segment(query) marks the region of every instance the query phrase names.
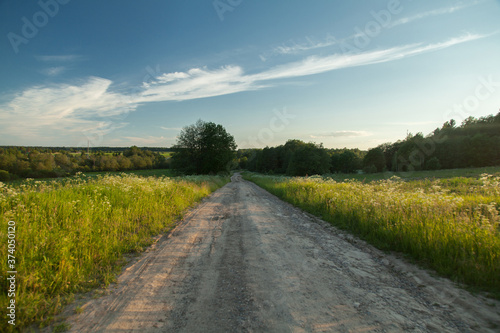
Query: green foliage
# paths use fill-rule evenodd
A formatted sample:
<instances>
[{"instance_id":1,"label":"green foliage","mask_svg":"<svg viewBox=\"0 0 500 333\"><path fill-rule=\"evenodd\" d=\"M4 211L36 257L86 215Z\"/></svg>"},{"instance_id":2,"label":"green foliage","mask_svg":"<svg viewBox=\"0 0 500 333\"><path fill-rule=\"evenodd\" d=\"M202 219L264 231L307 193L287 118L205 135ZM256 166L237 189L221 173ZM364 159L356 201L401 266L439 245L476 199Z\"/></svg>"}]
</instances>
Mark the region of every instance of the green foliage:
<instances>
[{"instance_id":1,"label":"green foliage","mask_svg":"<svg viewBox=\"0 0 500 333\"><path fill-rule=\"evenodd\" d=\"M298 140L289 140L283 145L275 147L267 147L263 149L247 149L239 152L240 160L239 166L248 170L274 174L305 175L320 174L329 172L330 168L330 157L327 150L323 146L312 143L308 143Z\"/></svg>"},{"instance_id":2,"label":"green foliage","mask_svg":"<svg viewBox=\"0 0 500 333\"><path fill-rule=\"evenodd\" d=\"M172 157L172 166L188 174L216 174L220 172L229 172L231 167L231 163L235 155L236 144L233 136L228 133L222 125L218 125L212 122L206 122L199 120L196 124L184 127L179 136L177 143L174 147L176 150Z\"/></svg>"},{"instance_id":3,"label":"green foliage","mask_svg":"<svg viewBox=\"0 0 500 333\"><path fill-rule=\"evenodd\" d=\"M90 178L80 175L64 181L27 181L17 187L0 184L0 239L7 239L7 221L16 221L16 270L23 273L18 275L16 301L16 329L21 330L34 322L43 323L49 321L64 305L66 300L72 293L84 291L112 282L123 263L123 253L135 252L152 243L152 236L169 230L188 207L229 181L228 177L205 176L179 178L153 177L146 178L133 175L101 176ZM0 242L0 256L7 258L7 242ZM5 310L8 299L5 292L0 297L0 307ZM1 279L0 285L1 290L7 290L7 280Z\"/></svg>"},{"instance_id":4,"label":"green foliage","mask_svg":"<svg viewBox=\"0 0 500 333\"><path fill-rule=\"evenodd\" d=\"M0 170L0 181L7 181L11 179L9 172L4 170Z\"/></svg>"},{"instance_id":5,"label":"green foliage","mask_svg":"<svg viewBox=\"0 0 500 333\"><path fill-rule=\"evenodd\" d=\"M109 152L93 150L91 154L86 154L83 150L79 153L72 153L66 150L55 151L42 148L15 147L7 148L0 148L0 170L6 170L11 176L26 178L47 178L62 177L70 175L80 171L117 171L134 170L158 168L167 168L169 164L165 156L158 152L154 152L133 146L129 149L125 150L123 155L119 152Z\"/></svg>"},{"instance_id":6,"label":"green foliage","mask_svg":"<svg viewBox=\"0 0 500 333\"><path fill-rule=\"evenodd\" d=\"M495 166L500 165L500 111L496 116L491 115L477 119L473 117L466 118L459 127L453 119L444 123L441 128L437 128L425 138L420 132L415 135L409 134L405 140L381 145L376 148L382 150L385 160L385 166L387 170L400 172L437 169L444 169ZM365 167L373 163L380 172L379 166L375 163L366 160Z\"/></svg>"},{"instance_id":7,"label":"green foliage","mask_svg":"<svg viewBox=\"0 0 500 333\"><path fill-rule=\"evenodd\" d=\"M353 150L344 149L339 152L333 152L331 159L332 163L331 164L331 172L336 173L353 173L360 169L362 164L362 160L360 156L359 151Z\"/></svg>"},{"instance_id":8,"label":"green foliage","mask_svg":"<svg viewBox=\"0 0 500 333\"><path fill-rule=\"evenodd\" d=\"M377 167L373 164L371 164L363 168L363 172L368 174L372 173L376 173L377 171Z\"/></svg>"},{"instance_id":9,"label":"green foliage","mask_svg":"<svg viewBox=\"0 0 500 333\"><path fill-rule=\"evenodd\" d=\"M405 253L441 274L472 286L498 295L500 291L500 232L499 228L500 192L500 177L484 174L477 178L454 178L434 180L425 179L421 180L403 181L396 176L390 179L364 183L352 179L338 182L328 178L315 177L303 178L273 177L253 174L244 174L244 177L285 200L323 218L335 225L359 235L368 241L383 249L399 251Z\"/></svg>"},{"instance_id":10,"label":"green foliage","mask_svg":"<svg viewBox=\"0 0 500 333\"><path fill-rule=\"evenodd\" d=\"M426 170L437 170L441 168L441 165L438 158L434 156L435 157L430 158L426 163Z\"/></svg>"},{"instance_id":11,"label":"green foliage","mask_svg":"<svg viewBox=\"0 0 500 333\"><path fill-rule=\"evenodd\" d=\"M363 160L363 165L365 168L370 166L371 172L382 172L386 166L386 163L384 154L382 149L378 147L376 148L370 149L365 156Z\"/></svg>"},{"instance_id":12,"label":"green foliage","mask_svg":"<svg viewBox=\"0 0 500 333\"><path fill-rule=\"evenodd\" d=\"M321 146L310 143L302 146L293 152L289 161L287 171L287 175L300 176L320 174L328 173L330 168L330 158L326 150Z\"/></svg>"}]
</instances>

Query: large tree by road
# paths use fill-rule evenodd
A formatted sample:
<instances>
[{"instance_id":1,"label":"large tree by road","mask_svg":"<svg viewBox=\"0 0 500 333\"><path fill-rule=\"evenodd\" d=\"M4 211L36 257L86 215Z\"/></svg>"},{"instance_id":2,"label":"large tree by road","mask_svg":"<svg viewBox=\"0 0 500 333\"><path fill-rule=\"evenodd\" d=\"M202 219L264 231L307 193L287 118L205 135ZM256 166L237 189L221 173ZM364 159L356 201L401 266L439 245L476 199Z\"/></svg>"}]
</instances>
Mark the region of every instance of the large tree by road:
<instances>
[{"instance_id":1,"label":"large tree by road","mask_svg":"<svg viewBox=\"0 0 500 333\"><path fill-rule=\"evenodd\" d=\"M237 146L233 136L228 133L223 126L212 122L205 122L199 119L197 123L183 128L174 147L176 151L172 157L172 166L188 174L203 174L216 173L229 170Z\"/></svg>"}]
</instances>

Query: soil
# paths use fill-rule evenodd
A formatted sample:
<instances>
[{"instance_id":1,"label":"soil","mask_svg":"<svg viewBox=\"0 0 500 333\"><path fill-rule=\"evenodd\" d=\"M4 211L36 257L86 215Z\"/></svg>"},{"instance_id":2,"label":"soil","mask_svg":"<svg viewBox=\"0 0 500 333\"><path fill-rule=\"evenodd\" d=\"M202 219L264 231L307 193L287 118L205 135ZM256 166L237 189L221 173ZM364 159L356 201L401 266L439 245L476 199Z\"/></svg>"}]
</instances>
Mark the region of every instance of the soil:
<instances>
[{"instance_id":1,"label":"soil","mask_svg":"<svg viewBox=\"0 0 500 333\"><path fill-rule=\"evenodd\" d=\"M475 295L457 287L449 280L437 277L397 256L385 253L311 215L288 204L235 174L231 182L208 197L187 215L174 231L158 240L146 253L132 261L103 296L76 301L79 306L78 314L72 309L66 321L74 332L360 332L500 332L500 302Z\"/></svg>"}]
</instances>

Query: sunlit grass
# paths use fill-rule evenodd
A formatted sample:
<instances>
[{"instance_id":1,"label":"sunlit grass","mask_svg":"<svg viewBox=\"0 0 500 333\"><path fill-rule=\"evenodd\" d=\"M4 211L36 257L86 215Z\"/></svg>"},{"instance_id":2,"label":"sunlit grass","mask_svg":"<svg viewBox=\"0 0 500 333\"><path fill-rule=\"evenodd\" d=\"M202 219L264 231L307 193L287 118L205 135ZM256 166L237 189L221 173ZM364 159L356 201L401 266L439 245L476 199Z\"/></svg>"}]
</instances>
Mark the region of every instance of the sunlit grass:
<instances>
[{"instance_id":1,"label":"sunlit grass","mask_svg":"<svg viewBox=\"0 0 500 333\"><path fill-rule=\"evenodd\" d=\"M2 258L3 277L7 270L7 222L16 221L16 268L17 272L16 313L17 329L34 322L46 323L60 310L70 295L112 282L123 263L123 253L140 251L152 242L152 236L165 232L172 228L187 208L227 182L230 178L201 176L176 178L158 177L144 177L124 175L102 175L95 177L77 176L63 182L57 181L49 182L29 181L14 187L0 183L0 253ZM4 321L7 301L7 280L3 278L0 283L2 290L0 302Z\"/></svg>"},{"instance_id":2,"label":"sunlit grass","mask_svg":"<svg viewBox=\"0 0 500 333\"><path fill-rule=\"evenodd\" d=\"M402 252L443 275L476 288L490 292L498 297L500 293L500 230L499 226L500 192L500 177L484 174L477 178L459 178L404 181L397 177L365 183L351 179L339 182L329 178L317 177L302 178L274 177L251 174L243 175L258 185L289 202L319 216L337 226L355 233L380 248Z\"/></svg>"}]
</instances>

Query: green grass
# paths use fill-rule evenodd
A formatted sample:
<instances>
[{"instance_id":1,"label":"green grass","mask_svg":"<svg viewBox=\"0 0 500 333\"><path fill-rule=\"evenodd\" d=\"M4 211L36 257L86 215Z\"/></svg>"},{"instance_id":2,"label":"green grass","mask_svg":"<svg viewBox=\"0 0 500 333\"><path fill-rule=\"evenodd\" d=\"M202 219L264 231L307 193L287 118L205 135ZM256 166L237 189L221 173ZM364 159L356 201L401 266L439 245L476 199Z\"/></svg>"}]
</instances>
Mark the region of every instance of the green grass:
<instances>
[{"instance_id":1,"label":"green grass","mask_svg":"<svg viewBox=\"0 0 500 333\"><path fill-rule=\"evenodd\" d=\"M122 175L120 174L134 175L146 177L173 177L177 176L177 172L172 169L147 169L145 170L138 170L120 171L92 172L88 172L84 174L89 177L94 177L104 175Z\"/></svg>"},{"instance_id":2,"label":"green grass","mask_svg":"<svg viewBox=\"0 0 500 333\"><path fill-rule=\"evenodd\" d=\"M479 168L455 169L449 169L429 171L399 172L387 172L368 174L329 174L325 176L336 181L342 181L346 179L352 179L360 181L367 182L378 180L390 179L391 177L396 176L404 180L436 179L449 178L454 178L458 177L463 178L477 178L486 173L496 176L500 176L500 167L483 167Z\"/></svg>"},{"instance_id":3,"label":"green grass","mask_svg":"<svg viewBox=\"0 0 500 333\"><path fill-rule=\"evenodd\" d=\"M173 153L174 152L161 152L160 154L167 158L168 158L172 157Z\"/></svg>"},{"instance_id":4,"label":"green grass","mask_svg":"<svg viewBox=\"0 0 500 333\"><path fill-rule=\"evenodd\" d=\"M499 216L500 204L500 177L491 175L430 179L423 178L421 174L411 180L406 181L396 177L389 179L366 181L351 179L339 181L326 177L317 176L306 178L276 177L245 173L244 177L283 199L330 222L334 225L360 236L381 249L403 252L425 266L433 269L442 275L476 289L486 291L495 297L500 297L500 220Z\"/></svg>"},{"instance_id":5,"label":"green grass","mask_svg":"<svg viewBox=\"0 0 500 333\"><path fill-rule=\"evenodd\" d=\"M169 178L156 174L152 177L142 177L132 174L116 175L98 175L87 177L81 175L60 181L44 182L31 180L17 186L11 186L0 183L0 254L4 261L2 265L3 277L7 269L7 235L8 221L16 221L16 264L17 276L16 307L16 330L34 323L45 325L58 313L73 294L108 284L114 280L124 262L122 254L140 251L152 243L152 236L169 231L186 209L229 181L229 177L201 176ZM2 278L0 300L2 318L6 319L7 289L7 280ZM153 175L144 170L143 174Z\"/></svg>"},{"instance_id":6,"label":"green grass","mask_svg":"<svg viewBox=\"0 0 500 333\"><path fill-rule=\"evenodd\" d=\"M146 169L144 170L138 170L116 171L107 171L85 172L85 176L89 178L93 178L106 175L135 175L145 177L175 177L179 175L175 170L171 169ZM35 180L42 182L53 182L55 181L64 183L69 180L73 179L73 175L68 177L52 178L38 178ZM30 183L33 179L19 179L3 182L7 185L18 187L21 185Z\"/></svg>"}]
</instances>

